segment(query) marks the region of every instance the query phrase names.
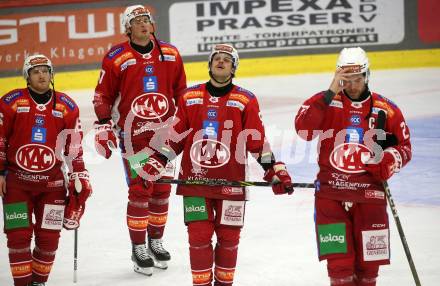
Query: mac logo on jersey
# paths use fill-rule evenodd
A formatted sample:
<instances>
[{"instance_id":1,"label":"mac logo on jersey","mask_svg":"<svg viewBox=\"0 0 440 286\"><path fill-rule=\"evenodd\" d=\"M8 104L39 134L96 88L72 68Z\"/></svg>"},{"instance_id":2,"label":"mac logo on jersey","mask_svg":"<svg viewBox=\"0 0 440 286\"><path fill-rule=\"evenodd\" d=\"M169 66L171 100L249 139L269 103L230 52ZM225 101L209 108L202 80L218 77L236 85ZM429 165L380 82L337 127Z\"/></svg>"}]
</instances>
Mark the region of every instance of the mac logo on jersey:
<instances>
[{"instance_id":1,"label":"mac logo on jersey","mask_svg":"<svg viewBox=\"0 0 440 286\"><path fill-rule=\"evenodd\" d=\"M200 166L206 168L218 168L226 164L230 159L231 153L228 147L223 143L215 140L209 139L202 139L194 142L190 149L190 153L191 161Z\"/></svg>"},{"instance_id":2,"label":"mac logo on jersey","mask_svg":"<svg viewBox=\"0 0 440 286\"><path fill-rule=\"evenodd\" d=\"M165 95L158 93L146 93L139 96L133 100L131 107L132 112L138 117L145 119L156 119L161 117L168 113L169 107L168 100Z\"/></svg>"},{"instance_id":3,"label":"mac logo on jersey","mask_svg":"<svg viewBox=\"0 0 440 286\"><path fill-rule=\"evenodd\" d=\"M336 146L330 155L329 159L332 166L338 170L347 173L360 173L365 172L364 167L365 163L371 158L373 153L368 149L365 145L356 143L346 143Z\"/></svg>"},{"instance_id":4,"label":"mac logo on jersey","mask_svg":"<svg viewBox=\"0 0 440 286\"><path fill-rule=\"evenodd\" d=\"M53 150L46 146L37 144L28 144L19 148L16 154L16 161L19 166L25 170L31 172L42 172L50 170L54 165L56 161L55 156Z\"/></svg>"}]
</instances>

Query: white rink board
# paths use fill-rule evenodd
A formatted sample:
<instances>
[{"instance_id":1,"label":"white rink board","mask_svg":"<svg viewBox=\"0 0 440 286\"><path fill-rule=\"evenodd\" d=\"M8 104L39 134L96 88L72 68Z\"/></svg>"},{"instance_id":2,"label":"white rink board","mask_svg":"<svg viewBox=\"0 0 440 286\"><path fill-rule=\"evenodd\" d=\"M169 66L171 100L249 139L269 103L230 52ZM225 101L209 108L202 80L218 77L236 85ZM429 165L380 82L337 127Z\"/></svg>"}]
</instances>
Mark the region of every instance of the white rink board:
<instances>
[{"instance_id":1,"label":"white rink board","mask_svg":"<svg viewBox=\"0 0 440 286\"><path fill-rule=\"evenodd\" d=\"M93 150L93 133L89 132L94 118L91 102L94 90L69 92L79 104L86 134L85 158L95 192L88 202L79 233L78 283L73 285L73 233L63 230L59 249L48 286L101 286L105 285L124 286L147 285L161 286L178 285L192 285L189 265L187 235L183 222L182 198L171 195L169 218L165 234L165 246L173 255L167 271L156 270L151 278L134 273L130 259L131 251L125 219L126 201L126 186L120 157L115 156L106 161L98 157ZM373 90L393 100L403 111L411 128L414 154L413 161L389 182L408 242L423 286L438 286L440 258L438 243L440 239L440 227L438 220L440 213L440 198L438 190L440 183L440 119L440 68L379 71L372 71L371 86ZM318 262L314 237L313 214L313 192L309 190L298 190L291 196L274 196L269 188L252 188L251 201L247 203L246 218L239 250L235 284L242 286L325 286L329 284L325 264ZM238 79L237 83L254 92L260 100L264 121L273 145L278 152L294 140L293 119L300 104L308 97L329 86L332 73L307 75ZM414 285L409 267L391 216L391 265L381 268L378 285ZM312 181L317 169L315 164L309 162L314 153L307 148L305 159L292 158L289 167L295 181L300 182ZM8 263L5 235L0 233L0 286L12 285ZM253 179L261 180L262 171L253 163Z\"/></svg>"}]
</instances>

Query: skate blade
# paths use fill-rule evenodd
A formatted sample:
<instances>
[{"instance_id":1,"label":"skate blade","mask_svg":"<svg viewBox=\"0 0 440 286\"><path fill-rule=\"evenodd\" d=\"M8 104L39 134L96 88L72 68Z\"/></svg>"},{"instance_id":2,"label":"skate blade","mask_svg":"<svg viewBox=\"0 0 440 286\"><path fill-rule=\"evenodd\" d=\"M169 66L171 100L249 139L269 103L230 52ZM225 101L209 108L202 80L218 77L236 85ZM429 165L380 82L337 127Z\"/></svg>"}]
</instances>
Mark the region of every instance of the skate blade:
<instances>
[{"instance_id":1,"label":"skate blade","mask_svg":"<svg viewBox=\"0 0 440 286\"><path fill-rule=\"evenodd\" d=\"M153 272L153 267L149 267L143 268L136 265L134 265L134 271L141 274L148 276L152 276Z\"/></svg>"},{"instance_id":2,"label":"skate blade","mask_svg":"<svg viewBox=\"0 0 440 286\"><path fill-rule=\"evenodd\" d=\"M147 251L151 258L153 259L154 263L154 267L159 269L166 270L168 268L167 261L161 261L157 259L150 249L147 250Z\"/></svg>"},{"instance_id":3,"label":"skate blade","mask_svg":"<svg viewBox=\"0 0 440 286\"><path fill-rule=\"evenodd\" d=\"M168 268L167 261L159 261L155 259L153 259L154 261L154 267L157 268L164 270L166 270Z\"/></svg>"}]
</instances>

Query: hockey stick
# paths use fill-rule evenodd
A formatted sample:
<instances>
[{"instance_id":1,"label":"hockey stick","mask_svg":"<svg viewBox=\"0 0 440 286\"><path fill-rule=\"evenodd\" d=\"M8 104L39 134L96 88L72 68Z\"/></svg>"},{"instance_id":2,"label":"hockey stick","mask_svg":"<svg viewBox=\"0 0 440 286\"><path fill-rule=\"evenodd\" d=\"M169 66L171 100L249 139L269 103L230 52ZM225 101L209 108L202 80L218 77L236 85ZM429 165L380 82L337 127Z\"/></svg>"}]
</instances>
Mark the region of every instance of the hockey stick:
<instances>
[{"instance_id":1,"label":"hockey stick","mask_svg":"<svg viewBox=\"0 0 440 286\"><path fill-rule=\"evenodd\" d=\"M268 182L248 181L219 181L207 179L205 180L192 180L170 179L165 179L163 178L156 181L155 183L164 184L192 185L216 186L242 187L251 186L257 186L266 187L274 185ZM293 187L300 188L315 188L315 185L312 183L293 183Z\"/></svg>"},{"instance_id":2,"label":"hockey stick","mask_svg":"<svg viewBox=\"0 0 440 286\"><path fill-rule=\"evenodd\" d=\"M76 283L77 281L77 269L78 251L78 229L77 227L74 231L74 267L73 278L73 282Z\"/></svg>"},{"instance_id":3,"label":"hockey stick","mask_svg":"<svg viewBox=\"0 0 440 286\"><path fill-rule=\"evenodd\" d=\"M398 231L405 253L412 273L416 286L421 286L421 283L419 279L413 259L404 233L400 219L397 212L396 206L392 197L390 189L386 180L382 182L384 188L387 199L397 227ZM381 109L378 113L377 129L384 129L386 118L386 113Z\"/></svg>"}]
</instances>

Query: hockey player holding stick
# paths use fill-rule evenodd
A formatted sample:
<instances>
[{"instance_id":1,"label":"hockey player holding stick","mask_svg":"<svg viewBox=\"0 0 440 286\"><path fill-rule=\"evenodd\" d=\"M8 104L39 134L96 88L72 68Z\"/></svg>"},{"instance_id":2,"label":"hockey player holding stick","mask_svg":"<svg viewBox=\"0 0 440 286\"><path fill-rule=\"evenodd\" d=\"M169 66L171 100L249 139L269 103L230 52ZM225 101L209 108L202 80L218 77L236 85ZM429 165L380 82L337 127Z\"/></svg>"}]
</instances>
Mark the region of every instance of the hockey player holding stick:
<instances>
[{"instance_id":1,"label":"hockey player holding stick","mask_svg":"<svg viewBox=\"0 0 440 286\"><path fill-rule=\"evenodd\" d=\"M3 206L5 221L4 229L7 239L10 266L15 286L43 286L48 279L54 262L62 227L70 230L78 228L85 209L85 203L92 191L87 170L85 168L82 156L82 133L78 107L72 99L65 94L54 90L54 73L51 61L45 55L33 55L24 60L23 75L27 83L27 88L13 90L0 98L0 194L3 198ZM66 166L69 171L67 183L68 197L66 193L64 170ZM35 247L31 253L31 239L35 236ZM35 223L31 220L34 214Z\"/></svg>"},{"instance_id":2,"label":"hockey player holding stick","mask_svg":"<svg viewBox=\"0 0 440 286\"><path fill-rule=\"evenodd\" d=\"M368 58L364 50L358 48L344 48L339 55L336 72L328 90L318 93L304 102L295 119L295 129L304 140L311 140L319 136L320 144L318 163L320 168L317 178L317 185L315 194L316 232L319 260L327 260L327 267L331 285L358 286L374 286L378 275L379 265L390 264L390 251L389 224L386 208L386 196L382 182L387 180L411 160L411 147L409 131L401 111L393 102L378 94L370 91L368 85L370 72ZM373 141L379 110L384 111L387 115L385 126L386 135L383 156L379 161L372 158L374 147L380 147Z\"/></svg>"},{"instance_id":3,"label":"hockey player holding stick","mask_svg":"<svg viewBox=\"0 0 440 286\"><path fill-rule=\"evenodd\" d=\"M236 49L226 44L216 44L209 56L209 70L210 80L206 83L197 85L187 89L179 103L176 118L176 123L169 136L157 133L153 141L163 155L156 154L150 157L144 169L152 180L158 179L163 171L167 160L183 152L180 179L200 180L233 181L244 180L246 175L247 152L251 152L265 171L264 180L278 183L271 186L275 194L291 194L293 190L291 179L284 163L276 161L266 140L265 133L256 96L242 87L234 85L232 81L239 64L239 58ZM177 194L183 196L184 206L184 220L188 230L189 240L190 261L193 281L193 285L205 286L214 284L218 286L233 284L240 233L244 222L246 191L245 187L189 185L178 185ZM212 237L215 232L217 239L216 246L212 246ZM167 147L160 144L169 141Z\"/></svg>"},{"instance_id":4,"label":"hockey player holding stick","mask_svg":"<svg viewBox=\"0 0 440 286\"><path fill-rule=\"evenodd\" d=\"M128 6L122 16L123 23L129 40L113 47L103 59L100 77L96 87L93 102L97 119L95 126L96 134L95 138L97 153L108 159L117 145L115 137L119 137L128 187L127 224L132 245L132 256L134 271L151 276L153 265L165 269L171 256L163 247L162 240L168 213L168 201L171 189L169 184L156 184L146 187L143 179L139 174L139 168L145 163L149 153L141 151L147 149L151 138L157 129L163 128L161 123L174 115L176 102L186 87L186 78L181 57L175 46L156 40L152 15L148 9L140 5ZM169 167L168 176L173 176L173 168ZM148 230L148 247L146 247L146 234Z\"/></svg>"}]
</instances>

